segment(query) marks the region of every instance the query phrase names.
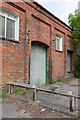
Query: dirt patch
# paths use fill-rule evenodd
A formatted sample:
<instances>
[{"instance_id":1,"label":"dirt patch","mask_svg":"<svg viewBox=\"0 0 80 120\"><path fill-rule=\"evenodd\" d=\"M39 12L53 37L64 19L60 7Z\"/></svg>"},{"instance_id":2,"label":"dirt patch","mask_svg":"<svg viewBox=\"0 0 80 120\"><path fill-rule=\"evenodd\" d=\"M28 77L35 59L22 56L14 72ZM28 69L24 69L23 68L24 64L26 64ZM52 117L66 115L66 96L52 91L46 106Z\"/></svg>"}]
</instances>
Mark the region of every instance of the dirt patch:
<instances>
[{"instance_id":1,"label":"dirt patch","mask_svg":"<svg viewBox=\"0 0 80 120\"><path fill-rule=\"evenodd\" d=\"M33 117L31 118L41 118L50 117L53 118L51 117L56 118L69 118L71 117L60 113L53 110L52 110L45 108L44 108L40 106L38 106L32 103L28 103L14 98L15 99L11 98L4 98L3 101L4 102L15 104L18 106L18 110L17 108L16 113L18 111L22 111L23 109L25 114L28 113Z\"/></svg>"}]
</instances>

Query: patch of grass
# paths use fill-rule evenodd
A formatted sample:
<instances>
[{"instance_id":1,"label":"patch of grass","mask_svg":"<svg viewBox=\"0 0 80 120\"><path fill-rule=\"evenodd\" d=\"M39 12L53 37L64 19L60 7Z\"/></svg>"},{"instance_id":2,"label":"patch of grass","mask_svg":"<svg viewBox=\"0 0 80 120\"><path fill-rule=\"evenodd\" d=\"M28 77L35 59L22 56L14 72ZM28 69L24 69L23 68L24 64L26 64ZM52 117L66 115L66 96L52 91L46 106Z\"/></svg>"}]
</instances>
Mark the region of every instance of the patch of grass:
<instances>
[{"instance_id":1,"label":"patch of grass","mask_svg":"<svg viewBox=\"0 0 80 120\"><path fill-rule=\"evenodd\" d=\"M75 112L75 110L72 111Z\"/></svg>"},{"instance_id":2,"label":"patch of grass","mask_svg":"<svg viewBox=\"0 0 80 120\"><path fill-rule=\"evenodd\" d=\"M44 87L49 84L45 84L40 86Z\"/></svg>"},{"instance_id":3,"label":"patch of grass","mask_svg":"<svg viewBox=\"0 0 80 120\"><path fill-rule=\"evenodd\" d=\"M59 81L64 82L67 80L63 79Z\"/></svg>"},{"instance_id":4,"label":"patch of grass","mask_svg":"<svg viewBox=\"0 0 80 120\"><path fill-rule=\"evenodd\" d=\"M36 85L39 86L40 86L40 78L38 78L38 81Z\"/></svg>"},{"instance_id":5,"label":"patch of grass","mask_svg":"<svg viewBox=\"0 0 80 120\"><path fill-rule=\"evenodd\" d=\"M2 93L2 95L0 95L0 98L4 98L8 96L7 93Z\"/></svg>"},{"instance_id":6,"label":"patch of grass","mask_svg":"<svg viewBox=\"0 0 80 120\"><path fill-rule=\"evenodd\" d=\"M52 83L53 84L58 82L57 78L56 80L53 80Z\"/></svg>"},{"instance_id":7,"label":"patch of grass","mask_svg":"<svg viewBox=\"0 0 80 120\"><path fill-rule=\"evenodd\" d=\"M31 98L33 97L33 92L32 94L28 94L28 89L26 89L26 97Z\"/></svg>"},{"instance_id":8,"label":"patch of grass","mask_svg":"<svg viewBox=\"0 0 80 120\"><path fill-rule=\"evenodd\" d=\"M33 97L33 94L28 95L27 93L26 96L26 97L31 98Z\"/></svg>"},{"instance_id":9,"label":"patch of grass","mask_svg":"<svg viewBox=\"0 0 80 120\"><path fill-rule=\"evenodd\" d=\"M22 92L17 88L16 89L14 92L14 94L21 95L24 93Z\"/></svg>"},{"instance_id":10,"label":"patch of grass","mask_svg":"<svg viewBox=\"0 0 80 120\"><path fill-rule=\"evenodd\" d=\"M52 80L52 84L59 82L65 82L67 80L63 79L60 79L62 80L55 79L57 80Z\"/></svg>"}]
</instances>

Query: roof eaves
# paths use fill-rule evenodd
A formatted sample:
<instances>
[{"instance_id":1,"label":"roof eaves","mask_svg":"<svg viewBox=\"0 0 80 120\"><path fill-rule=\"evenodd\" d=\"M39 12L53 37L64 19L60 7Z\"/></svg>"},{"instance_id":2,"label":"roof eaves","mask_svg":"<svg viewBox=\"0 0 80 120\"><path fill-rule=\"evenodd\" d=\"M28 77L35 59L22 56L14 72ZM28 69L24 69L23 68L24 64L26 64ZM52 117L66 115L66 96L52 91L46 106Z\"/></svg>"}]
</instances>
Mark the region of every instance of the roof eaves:
<instances>
[{"instance_id":1,"label":"roof eaves","mask_svg":"<svg viewBox=\"0 0 80 120\"><path fill-rule=\"evenodd\" d=\"M54 15L44 7L37 2L32 2L35 4L45 11L53 17L59 21L70 29L72 30L72 28L70 27L64 22Z\"/></svg>"}]
</instances>

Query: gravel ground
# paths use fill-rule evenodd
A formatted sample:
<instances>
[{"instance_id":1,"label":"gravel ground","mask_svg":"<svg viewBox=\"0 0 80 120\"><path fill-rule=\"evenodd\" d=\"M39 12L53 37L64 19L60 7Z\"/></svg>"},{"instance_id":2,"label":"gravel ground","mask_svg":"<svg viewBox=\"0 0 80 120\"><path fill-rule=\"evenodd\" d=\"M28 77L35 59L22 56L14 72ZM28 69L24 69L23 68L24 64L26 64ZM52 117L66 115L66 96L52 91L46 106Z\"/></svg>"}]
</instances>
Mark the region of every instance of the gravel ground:
<instances>
[{"instance_id":1,"label":"gravel ground","mask_svg":"<svg viewBox=\"0 0 80 120\"><path fill-rule=\"evenodd\" d=\"M15 112L18 112L18 116L20 117L23 118L21 117L25 118L25 114L29 114L28 115L27 117L32 118L69 118L71 117L64 114L62 114L53 110L52 110L45 108L42 107L34 104L32 103L22 101L14 98L15 99L11 98L3 98L2 107L3 111L4 111L2 115L4 119L4 113L6 113L6 109L10 110L9 109L9 105L11 105L12 104L17 106L16 109L16 111L12 113L15 114ZM6 108L3 108L4 103L8 103L8 108L4 109ZM21 112L25 113L21 116ZM13 111L13 106L12 109ZM20 112L20 116L19 115Z\"/></svg>"}]
</instances>

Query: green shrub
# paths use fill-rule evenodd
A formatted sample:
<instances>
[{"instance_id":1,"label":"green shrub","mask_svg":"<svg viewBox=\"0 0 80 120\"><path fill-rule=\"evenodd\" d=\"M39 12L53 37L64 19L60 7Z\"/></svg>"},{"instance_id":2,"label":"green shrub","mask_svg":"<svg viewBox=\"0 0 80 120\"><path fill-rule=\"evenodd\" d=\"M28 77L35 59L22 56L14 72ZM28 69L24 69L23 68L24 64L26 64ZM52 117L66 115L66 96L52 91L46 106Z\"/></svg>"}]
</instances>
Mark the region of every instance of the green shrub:
<instances>
[{"instance_id":1,"label":"green shrub","mask_svg":"<svg viewBox=\"0 0 80 120\"><path fill-rule=\"evenodd\" d=\"M0 95L0 98L4 98L8 96L7 93L2 93L2 95Z\"/></svg>"},{"instance_id":2,"label":"green shrub","mask_svg":"<svg viewBox=\"0 0 80 120\"><path fill-rule=\"evenodd\" d=\"M28 94L28 89L26 89L26 97L32 98L33 96L33 92L32 94Z\"/></svg>"},{"instance_id":3,"label":"green shrub","mask_svg":"<svg viewBox=\"0 0 80 120\"><path fill-rule=\"evenodd\" d=\"M64 82L67 80L63 79L59 81Z\"/></svg>"},{"instance_id":4,"label":"green shrub","mask_svg":"<svg viewBox=\"0 0 80 120\"><path fill-rule=\"evenodd\" d=\"M14 92L14 94L20 95L24 94L17 88L16 89Z\"/></svg>"},{"instance_id":5,"label":"green shrub","mask_svg":"<svg viewBox=\"0 0 80 120\"><path fill-rule=\"evenodd\" d=\"M52 80L51 84L52 83L53 84L58 82L57 78L56 80Z\"/></svg>"},{"instance_id":6,"label":"green shrub","mask_svg":"<svg viewBox=\"0 0 80 120\"><path fill-rule=\"evenodd\" d=\"M80 76L80 60L76 60L75 65L74 73L74 77L75 77L79 78Z\"/></svg>"},{"instance_id":7,"label":"green shrub","mask_svg":"<svg viewBox=\"0 0 80 120\"><path fill-rule=\"evenodd\" d=\"M40 83L40 78L38 78L38 81L36 85L38 86L42 85Z\"/></svg>"},{"instance_id":8,"label":"green shrub","mask_svg":"<svg viewBox=\"0 0 80 120\"><path fill-rule=\"evenodd\" d=\"M26 94L26 97L31 98L33 97L33 94L28 95L30 94Z\"/></svg>"},{"instance_id":9,"label":"green shrub","mask_svg":"<svg viewBox=\"0 0 80 120\"><path fill-rule=\"evenodd\" d=\"M44 85L40 85L43 87L47 86L49 84L42 84Z\"/></svg>"}]
</instances>

